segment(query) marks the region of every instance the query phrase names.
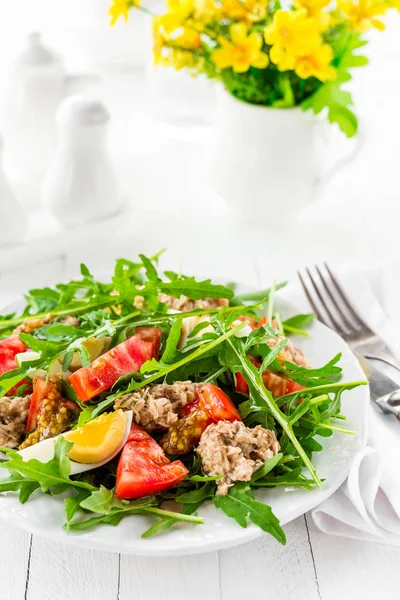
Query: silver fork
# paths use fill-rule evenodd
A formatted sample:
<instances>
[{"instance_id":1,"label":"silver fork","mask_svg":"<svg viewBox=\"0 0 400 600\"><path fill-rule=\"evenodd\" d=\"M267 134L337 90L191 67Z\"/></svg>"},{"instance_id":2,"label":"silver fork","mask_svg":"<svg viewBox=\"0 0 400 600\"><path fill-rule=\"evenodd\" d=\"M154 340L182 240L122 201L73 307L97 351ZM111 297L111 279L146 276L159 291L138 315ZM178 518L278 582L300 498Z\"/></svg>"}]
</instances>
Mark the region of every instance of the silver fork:
<instances>
[{"instance_id":1,"label":"silver fork","mask_svg":"<svg viewBox=\"0 0 400 600\"><path fill-rule=\"evenodd\" d=\"M322 267L305 268L303 273L299 271L298 276L308 299L319 320L338 333L356 353L360 354L366 358L382 361L394 367L400 371L400 362L380 336L373 332L357 313L349 301L340 285L327 264L323 263Z\"/></svg>"},{"instance_id":2,"label":"silver fork","mask_svg":"<svg viewBox=\"0 0 400 600\"><path fill-rule=\"evenodd\" d=\"M384 362L400 370L399 362L391 350L381 338L369 328L357 313L347 298L342 288L326 263L321 267L316 266L312 269L306 268L304 273L298 272L299 278L308 299L319 320L338 333L349 345L358 359L369 381L371 398L383 412L393 414L400 422L400 391L398 384L381 371L372 365L367 359L373 359Z\"/></svg>"}]
</instances>

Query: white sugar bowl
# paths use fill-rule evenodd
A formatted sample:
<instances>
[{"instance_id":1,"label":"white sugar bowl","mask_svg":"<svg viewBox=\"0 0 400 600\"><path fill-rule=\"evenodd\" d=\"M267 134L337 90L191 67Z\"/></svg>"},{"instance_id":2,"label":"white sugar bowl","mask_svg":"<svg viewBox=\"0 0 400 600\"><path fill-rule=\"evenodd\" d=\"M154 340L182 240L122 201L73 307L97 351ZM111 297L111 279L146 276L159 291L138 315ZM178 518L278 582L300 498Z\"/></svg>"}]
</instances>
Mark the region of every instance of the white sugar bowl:
<instances>
[{"instance_id":1,"label":"white sugar bowl","mask_svg":"<svg viewBox=\"0 0 400 600\"><path fill-rule=\"evenodd\" d=\"M110 116L105 106L99 101L80 96L69 96L61 105L57 113L58 135L56 152L43 182L42 195L42 203L65 226L70 227L91 221L104 219L117 213L122 207L122 197L117 184L107 148L106 137Z\"/></svg>"}]
</instances>

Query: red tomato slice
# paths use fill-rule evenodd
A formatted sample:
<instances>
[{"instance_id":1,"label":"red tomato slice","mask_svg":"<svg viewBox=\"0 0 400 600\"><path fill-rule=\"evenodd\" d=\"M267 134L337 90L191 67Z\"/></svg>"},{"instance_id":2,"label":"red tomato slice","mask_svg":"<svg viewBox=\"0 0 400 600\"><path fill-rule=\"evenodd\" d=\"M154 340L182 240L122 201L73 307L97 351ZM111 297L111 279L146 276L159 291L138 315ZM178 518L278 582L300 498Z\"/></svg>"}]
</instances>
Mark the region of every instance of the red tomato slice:
<instances>
[{"instance_id":1,"label":"red tomato slice","mask_svg":"<svg viewBox=\"0 0 400 600\"><path fill-rule=\"evenodd\" d=\"M199 402L199 407L215 421L225 420L230 421L242 420L239 413L230 398L218 387L210 383L206 383L200 387L198 394Z\"/></svg>"},{"instance_id":2,"label":"red tomato slice","mask_svg":"<svg viewBox=\"0 0 400 600\"><path fill-rule=\"evenodd\" d=\"M33 386L33 391L30 404L26 427L25 431L27 433L35 429L37 424L37 417L41 403L48 393L49 393L51 385L50 383L46 382L45 378L39 378L35 379Z\"/></svg>"},{"instance_id":3,"label":"red tomato slice","mask_svg":"<svg viewBox=\"0 0 400 600\"><path fill-rule=\"evenodd\" d=\"M278 397L304 389L304 386L301 385L286 377L270 371L266 369L263 374L263 381L266 388L272 393L274 397ZM236 384L235 388L238 393L249 394L249 387L244 377L240 373L236 373Z\"/></svg>"},{"instance_id":4,"label":"red tomato slice","mask_svg":"<svg viewBox=\"0 0 400 600\"><path fill-rule=\"evenodd\" d=\"M140 335L141 338L152 345L152 353L155 358L158 354L160 346L162 332L160 328L156 327L148 326L144 326L135 328L135 333Z\"/></svg>"},{"instance_id":5,"label":"red tomato slice","mask_svg":"<svg viewBox=\"0 0 400 600\"><path fill-rule=\"evenodd\" d=\"M303 390L306 387L290 379L287 379L287 382L285 394L287 394Z\"/></svg>"},{"instance_id":6,"label":"red tomato slice","mask_svg":"<svg viewBox=\"0 0 400 600\"><path fill-rule=\"evenodd\" d=\"M240 393L247 394L249 393L249 387L244 377L239 372L235 374L236 379L236 383L235 390Z\"/></svg>"},{"instance_id":7,"label":"red tomato slice","mask_svg":"<svg viewBox=\"0 0 400 600\"><path fill-rule=\"evenodd\" d=\"M79 399L84 402L105 391L112 387L119 377L128 375L138 371L145 362L155 357L158 351L157 342L161 337L161 333L154 333L153 341L147 341L138 333L116 346L106 353L94 360L90 366L81 368L69 377L69 381L73 387Z\"/></svg>"},{"instance_id":8,"label":"red tomato slice","mask_svg":"<svg viewBox=\"0 0 400 600\"><path fill-rule=\"evenodd\" d=\"M188 471L181 461L177 460L171 463L160 446L152 437L137 426L133 424L130 434L121 454L118 465L116 479L116 498L134 499L162 492L178 484L184 478Z\"/></svg>"},{"instance_id":9,"label":"red tomato slice","mask_svg":"<svg viewBox=\"0 0 400 600\"><path fill-rule=\"evenodd\" d=\"M22 342L18 336L11 336L10 338L6 339L0 341L0 375L13 369L17 368L17 364L15 358L18 353L26 352L26 345Z\"/></svg>"},{"instance_id":10,"label":"red tomato slice","mask_svg":"<svg viewBox=\"0 0 400 600\"><path fill-rule=\"evenodd\" d=\"M19 353L25 352L27 348L17 335L12 335L11 337L0 341L0 375L17 368L18 366L14 357ZM6 393L9 396L13 396L21 385L26 384L30 384L30 380L24 379Z\"/></svg>"}]
</instances>

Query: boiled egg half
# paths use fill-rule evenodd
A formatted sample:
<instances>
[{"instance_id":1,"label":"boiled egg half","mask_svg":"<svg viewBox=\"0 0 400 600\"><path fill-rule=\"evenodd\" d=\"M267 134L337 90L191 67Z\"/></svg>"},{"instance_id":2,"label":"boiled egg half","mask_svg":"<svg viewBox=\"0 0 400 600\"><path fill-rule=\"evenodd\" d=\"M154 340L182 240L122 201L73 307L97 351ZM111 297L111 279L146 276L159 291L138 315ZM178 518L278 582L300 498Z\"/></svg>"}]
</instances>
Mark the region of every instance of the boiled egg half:
<instances>
[{"instance_id":1,"label":"boiled egg half","mask_svg":"<svg viewBox=\"0 0 400 600\"><path fill-rule=\"evenodd\" d=\"M65 432L61 436L74 444L68 453L71 465L71 476L97 468L107 463L121 451L128 438L132 422L132 411L117 411L103 414L79 428ZM54 448L59 435L18 451L24 460L37 459L44 464L54 457Z\"/></svg>"}]
</instances>

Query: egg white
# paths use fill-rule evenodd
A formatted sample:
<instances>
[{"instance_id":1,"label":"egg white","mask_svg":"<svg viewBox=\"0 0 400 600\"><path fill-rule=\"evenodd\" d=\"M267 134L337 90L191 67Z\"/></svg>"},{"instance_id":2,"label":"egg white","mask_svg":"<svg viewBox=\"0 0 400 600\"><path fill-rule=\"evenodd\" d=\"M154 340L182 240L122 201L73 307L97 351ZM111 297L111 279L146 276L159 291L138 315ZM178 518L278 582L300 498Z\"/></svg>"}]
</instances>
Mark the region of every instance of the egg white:
<instances>
[{"instance_id":1,"label":"egg white","mask_svg":"<svg viewBox=\"0 0 400 600\"><path fill-rule=\"evenodd\" d=\"M54 449L57 439L69 432L65 432L65 434L44 440L36 444L17 452L22 456L24 461L27 461L31 459L36 459L43 463L46 463L54 457ZM71 470L70 474L74 475L94 469L98 468L111 460L121 451L127 440L131 428L133 413L132 411L127 411L123 413L126 420L124 435L119 446L111 455L101 462L84 464L70 460Z\"/></svg>"}]
</instances>

